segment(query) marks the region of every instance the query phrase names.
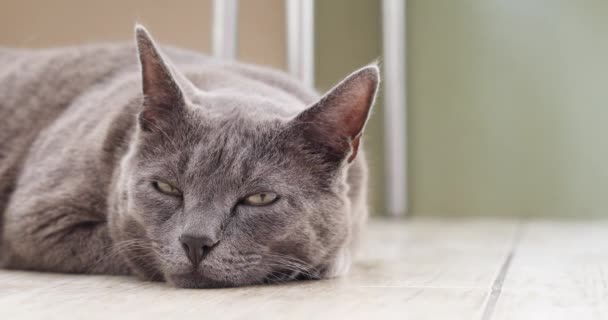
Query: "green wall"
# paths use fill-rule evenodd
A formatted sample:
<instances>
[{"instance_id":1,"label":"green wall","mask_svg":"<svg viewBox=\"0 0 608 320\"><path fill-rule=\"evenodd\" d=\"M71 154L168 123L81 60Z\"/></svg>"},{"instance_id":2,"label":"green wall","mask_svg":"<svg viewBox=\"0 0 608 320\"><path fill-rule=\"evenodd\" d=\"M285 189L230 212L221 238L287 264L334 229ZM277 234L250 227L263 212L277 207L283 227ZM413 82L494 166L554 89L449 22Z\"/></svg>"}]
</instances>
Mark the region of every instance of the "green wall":
<instances>
[{"instance_id":1,"label":"green wall","mask_svg":"<svg viewBox=\"0 0 608 320\"><path fill-rule=\"evenodd\" d=\"M409 0L408 5L409 129L410 137L411 209L413 214L466 215L575 216L607 216L608 210L608 1L506 0L443 0Z\"/></svg>"},{"instance_id":2,"label":"green wall","mask_svg":"<svg viewBox=\"0 0 608 320\"><path fill-rule=\"evenodd\" d=\"M415 215L494 215L579 217L608 215L608 56L608 1L576 0L409 0L407 4L409 174L410 178L410 214ZM319 89L326 89L354 69L381 56L381 1L363 0L316 1L317 82ZM385 212L382 131L382 103L380 99L368 128L366 146L372 169L372 206L376 214Z\"/></svg>"}]
</instances>

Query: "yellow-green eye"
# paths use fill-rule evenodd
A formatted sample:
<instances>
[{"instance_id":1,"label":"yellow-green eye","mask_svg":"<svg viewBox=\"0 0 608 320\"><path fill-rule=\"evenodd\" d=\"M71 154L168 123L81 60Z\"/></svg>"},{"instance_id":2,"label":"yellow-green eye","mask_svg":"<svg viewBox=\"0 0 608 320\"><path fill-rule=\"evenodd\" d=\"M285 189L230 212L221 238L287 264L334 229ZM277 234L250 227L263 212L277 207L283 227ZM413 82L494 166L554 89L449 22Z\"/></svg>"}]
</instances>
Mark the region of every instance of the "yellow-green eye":
<instances>
[{"instance_id":1,"label":"yellow-green eye","mask_svg":"<svg viewBox=\"0 0 608 320\"><path fill-rule=\"evenodd\" d=\"M170 195L175 196L181 196L181 191L175 187L167 183L159 181L155 181L154 183L153 181L154 186L159 192Z\"/></svg>"},{"instance_id":2,"label":"yellow-green eye","mask_svg":"<svg viewBox=\"0 0 608 320\"><path fill-rule=\"evenodd\" d=\"M245 198L243 201L244 204L254 206L261 206L268 205L274 202L278 197L276 194L272 193L260 193L252 195L251 195Z\"/></svg>"}]
</instances>

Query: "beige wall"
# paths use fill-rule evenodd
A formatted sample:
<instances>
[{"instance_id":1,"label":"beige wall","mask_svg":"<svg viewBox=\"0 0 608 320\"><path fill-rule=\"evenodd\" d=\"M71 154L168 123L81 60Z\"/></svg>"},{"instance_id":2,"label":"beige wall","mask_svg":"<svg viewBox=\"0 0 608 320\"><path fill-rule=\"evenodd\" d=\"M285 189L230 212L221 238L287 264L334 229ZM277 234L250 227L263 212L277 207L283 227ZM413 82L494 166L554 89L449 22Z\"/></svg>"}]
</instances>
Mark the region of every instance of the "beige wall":
<instances>
[{"instance_id":1,"label":"beige wall","mask_svg":"<svg viewBox=\"0 0 608 320\"><path fill-rule=\"evenodd\" d=\"M131 41L134 22L145 24L159 41L204 52L210 53L211 7L212 0L181 0L177 1L159 0L152 1L138 0L123 1L119 0L90 1L74 0L55 0L49 1L27 0L3 0L0 6L0 46L44 47L103 41ZM242 60L284 68L285 63L284 0L256 0L254 1L241 1L239 55Z\"/></svg>"}]
</instances>

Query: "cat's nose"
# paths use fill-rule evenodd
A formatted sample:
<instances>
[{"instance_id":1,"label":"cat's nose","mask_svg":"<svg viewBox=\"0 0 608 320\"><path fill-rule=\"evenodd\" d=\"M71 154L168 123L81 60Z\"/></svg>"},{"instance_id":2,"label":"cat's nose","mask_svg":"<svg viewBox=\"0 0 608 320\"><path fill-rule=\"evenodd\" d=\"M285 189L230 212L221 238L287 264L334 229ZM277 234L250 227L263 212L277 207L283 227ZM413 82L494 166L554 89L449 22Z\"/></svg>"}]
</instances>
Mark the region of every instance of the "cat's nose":
<instances>
[{"instance_id":1,"label":"cat's nose","mask_svg":"<svg viewBox=\"0 0 608 320\"><path fill-rule=\"evenodd\" d=\"M203 258L204 259L211 249L218 241L208 236L180 235L179 240L188 258L191 262L195 268L199 265Z\"/></svg>"}]
</instances>

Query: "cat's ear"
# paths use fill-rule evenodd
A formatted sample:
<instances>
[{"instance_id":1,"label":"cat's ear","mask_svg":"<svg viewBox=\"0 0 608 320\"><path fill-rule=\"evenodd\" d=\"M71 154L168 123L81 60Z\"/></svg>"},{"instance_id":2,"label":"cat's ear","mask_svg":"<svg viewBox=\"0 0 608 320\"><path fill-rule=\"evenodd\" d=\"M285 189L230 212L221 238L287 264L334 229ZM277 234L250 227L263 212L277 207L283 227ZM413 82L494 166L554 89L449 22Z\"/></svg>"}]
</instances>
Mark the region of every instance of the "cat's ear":
<instances>
[{"instance_id":1,"label":"cat's ear","mask_svg":"<svg viewBox=\"0 0 608 320\"><path fill-rule=\"evenodd\" d=\"M337 160L343 159L348 155L348 162L352 162L357 154L360 140L378 89L380 79L378 66L370 65L356 71L347 77L327 93L316 103L297 116L294 120L298 125L305 137L316 145L323 147L330 157Z\"/></svg>"},{"instance_id":2,"label":"cat's ear","mask_svg":"<svg viewBox=\"0 0 608 320\"><path fill-rule=\"evenodd\" d=\"M144 108L139 115L139 122L142 128L147 131L151 131L158 126L159 122L168 117L179 108L183 108L185 104L184 95L182 90L171 70L169 62L164 59L159 49L151 36L145 28L140 25L136 25L135 30L138 55L141 69L142 84L142 88L144 99Z\"/></svg>"}]
</instances>

